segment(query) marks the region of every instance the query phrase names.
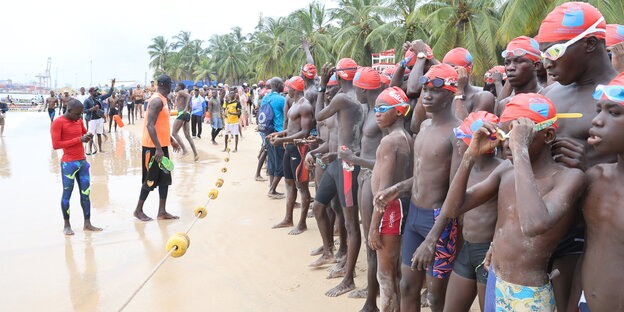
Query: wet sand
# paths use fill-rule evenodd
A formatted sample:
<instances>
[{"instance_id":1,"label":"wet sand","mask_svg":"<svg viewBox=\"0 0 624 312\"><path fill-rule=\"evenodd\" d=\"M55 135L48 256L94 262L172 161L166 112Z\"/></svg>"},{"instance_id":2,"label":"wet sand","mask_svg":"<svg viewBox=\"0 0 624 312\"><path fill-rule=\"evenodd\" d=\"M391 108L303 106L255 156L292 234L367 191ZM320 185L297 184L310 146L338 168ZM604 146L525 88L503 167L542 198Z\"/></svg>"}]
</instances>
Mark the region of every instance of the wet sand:
<instances>
[{"instance_id":1,"label":"wet sand","mask_svg":"<svg viewBox=\"0 0 624 312\"><path fill-rule=\"evenodd\" d=\"M198 221L189 234L192 244L184 257L168 259L128 306L127 311L359 311L364 301L347 297L329 298L323 294L339 283L340 279L326 280L326 269L310 269L307 265L316 258L308 256L309 251L322 245L314 219L308 219L308 231L296 237L286 235L290 229L269 229L284 216L284 200L271 200L265 194L269 183L253 181L260 138L251 127L244 131L244 138L239 141L239 153L232 153L227 174L222 174L219 169L224 165L223 145L213 146L209 141L210 127L204 123L203 139L195 141L200 153L200 163L194 163L191 156L172 155L175 167L167 205L169 212L181 216L180 220L141 222L132 217L140 189L140 142L143 120L110 134L103 147L106 152L86 157L91 164L92 224L105 228L103 232L84 232L78 191L74 190L71 202L71 220L75 236L65 236L62 232L60 159L63 151L52 151L47 113L10 113L6 119L5 137L0 139L0 191L3 220L1 230L0 266L2 273L0 311L116 311L142 282L165 254L165 242L176 232L185 231L194 219L193 209L204 202L216 179L222 176L226 180L218 199L208 206L208 216ZM356 286L365 286L365 256L363 247L357 265ZM158 191L151 193L145 205L145 212L153 218L157 215ZM301 210L295 209L295 219Z\"/></svg>"}]
</instances>

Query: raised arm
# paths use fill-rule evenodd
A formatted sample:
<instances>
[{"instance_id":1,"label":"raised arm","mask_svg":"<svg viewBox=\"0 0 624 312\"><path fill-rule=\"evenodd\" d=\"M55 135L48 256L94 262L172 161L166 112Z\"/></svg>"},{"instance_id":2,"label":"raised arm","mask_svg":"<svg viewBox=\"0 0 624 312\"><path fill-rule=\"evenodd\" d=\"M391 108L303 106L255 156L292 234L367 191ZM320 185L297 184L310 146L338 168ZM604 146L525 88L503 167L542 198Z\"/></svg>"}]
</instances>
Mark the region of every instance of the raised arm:
<instances>
[{"instance_id":1,"label":"raised arm","mask_svg":"<svg viewBox=\"0 0 624 312\"><path fill-rule=\"evenodd\" d=\"M537 185L531 164L528 148L534 136L534 124L530 119L523 118L513 121L513 129L510 140L510 146L514 159L514 174L516 189L516 208L522 232L529 237L538 236L548 231L573 209L575 203L582 193L586 182L584 173L578 169L565 169L557 173L553 177L556 181L553 188L547 194L542 195Z\"/></svg>"},{"instance_id":2,"label":"raised arm","mask_svg":"<svg viewBox=\"0 0 624 312\"><path fill-rule=\"evenodd\" d=\"M111 84L111 85L107 94L103 95L100 96L100 100L103 101L111 96L114 90L115 83L115 79L112 79Z\"/></svg>"}]
</instances>

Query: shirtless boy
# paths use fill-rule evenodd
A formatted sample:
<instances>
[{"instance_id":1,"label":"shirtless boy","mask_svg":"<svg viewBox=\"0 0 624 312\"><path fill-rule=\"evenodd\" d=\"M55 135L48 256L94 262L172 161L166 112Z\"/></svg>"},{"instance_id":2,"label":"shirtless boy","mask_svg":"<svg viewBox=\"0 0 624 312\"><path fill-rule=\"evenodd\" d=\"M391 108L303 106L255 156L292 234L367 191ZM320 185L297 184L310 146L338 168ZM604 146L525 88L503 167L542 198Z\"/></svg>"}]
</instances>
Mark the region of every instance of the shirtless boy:
<instances>
[{"instance_id":1,"label":"shirtless boy","mask_svg":"<svg viewBox=\"0 0 624 312\"><path fill-rule=\"evenodd\" d=\"M51 122L55 119L54 118L58 104L58 100L55 95L54 91L50 91L50 97L46 99L46 103L45 108L47 108L47 111L49 115Z\"/></svg>"},{"instance_id":2,"label":"shirtless boy","mask_svg":"<svg viewBox=\"0 0 624 312\"><path fill-rule=\"evenodd\" d=\"M400 87L391 87L383 91L376 100L374 111L376 122L385 135L380 142L376 152L376 160L372 173L371 190L374 194L399 182L409 179L413 168L413 140L404 127L403 119L409 109L408 98ZM402 229L409 204L409 198L405 197L392 201L387 207L379 207L373 211L368 238L368 243L371 249L376 251L376 273L381 296L380 309L383 312L399 311L398 265L401 248L401 239ZM369 281L369 294L371 285Z\"/></svg>"},{"instance_id":3,"label":"shirtless boy","mask_svg":"<svg viewBox=\"0 0 624 312\"><path fill-rule=\"evenodd\" d=\"M433 269L428 269L428 275L422 270L412 270L412 255L425 239L434 224L446 195L453 172L452 168L459 157L458 153L453 152L456 140L452 130L462 124L455 116L452 109L453 99L457 90L457 73L454 68L446 64L433 65L423 78L422 104L425 109L433 117L423 122L421 129L414 142L414 164L413 177L376 193L375 200L375 207L386 207L390 202L411 191L411 200L405 230L403 235L401 268L402 276L400 284L401 290L401 311L420 311L420 290L426 277L432 311L442 311L448 278L452 269L452 262L455 256L456 221L448 222L443 242L438 244Z\"/></svg>"},{"instance_id":4,"label":"shirtless boy","mask_svg":"<svg viewBox=\"0 0 624 312\"><path fill-rule=\"evenodd\" d=\"M453 218L498 196L498 217L491 250L492 255L488 276L485 307L487 311L555 311L555 299L547 272L548 262L559 241L572 225L576 201L583 192L585 185L585 176L582 170L564 167L553 160L550 148L556 137L557 120L555 106L548 98L534 93L524 93L512 98L500 119L500 128L510 136L502 144L505 158L513 162L513 166L499 166L483 181L467 189L468 179L476 157L490 151L501 142L496 136L497 128L491 124L486 124L474 133L471 143L452 182L442 213L447 217Z\"/></svg>"},{"instance_id":5,"label":"shirtless boy","mask_svg":"<svg viewBox=\"0 0 624 312\"><path fill-rule=\"evenodd\" d=\"M624 133L624 74L620 74L606 86L599 85L594 95L594 99L598 101L597 106L598 115L593 119L588 141L599 153L619 155L617 163L611 164L599 164L588 170L589 186L583 207L583 211L587 225L585 250L582 267L582 282L586 300L591 311L620 311L624 309L624 294L619 286L624 283L624 272L620 269L624 267L624 211L621 204L624 199L624 195L621 191L624 186L624 142L621 138Z\"/></svg>"},{"instance_id":6,"label":"shirtless boy","mask_svg":"<svg viewBox=\"0 0 624 312\"><path fill-rule=\"evenodd\" d=\"M501 100L496 107L496 113L499 117L504 110L506 103L515 95L523 93L537 93L543 89L538 83L537 70L541 63L541 54L538 43L532 38L521 36L510 41L505 49L502 53L504 60L505 71L507 76L508 82L511 86L512 90L511 96Z\"/></svg>"},{"instance_id":7,"label":"shirtless boy","mask_svg":"<svg viewBox=\"0 0 624 312\"><path fill-rule=\"evenodd\" d=\"M132 95L134 102L133 101L135 109L133 113L134 115L134 119L138 118L136 113L138 111L142 120L143 116L143 104L145 103L144 96L144 90L140 88L142 87L138 84L135 90L134 88Z\"/></svg>"},{"instance_id":8,"label":"shirtless boy","mask_svg":"<svg viewBox=\"0 0 624 312\"><path fill-rule=\"evenodd\" d=\"M289 120L285 131L272 133L266 137L269 138L272 145L285 144L285 151L283 159L284 171L284 177L286 184L287 193L286 210L286 215L283 221L272 227L277 228L287 227L293 225L293 213L298 189L301 196L301 203L302 207L300 219L296 227L289 232L290 235L297 235L307 230L306 219L310 204L311 198L308 185L309 181L309 172L304 165L303 161L309 149L307 145L301 146L297 146L292 142L297 139L302 139L308 137L313 124L313 112L314 108L303 95L305 85L302 77L294 76L289 81L289 97L293 99L293 103L288 112L287 118Z\"/></svg>"},{"instance_id":9,"label":"shirtless boy","mask_svg":"<svg viewBox=\"0 0 624 312\"><path fill-rule=\"evenodd\" d=\"M463 215L462 234L464 242L454 264L446 294L445 305L445 311L469 311L477 294L482 312L484 308L487 276L487 271L483 265L488 250L494 235L494 231L497 219L497 198L495 197ZM498 124L499 119L496 115L483 111L471 113L458 128L454 129L456 137L462 139L457 141L459 153L463 154L470 144L473 134L485 123ZM448 219L441 215L425 240L418 249L415 256L416 266L421 268L429 266L433 260L435 246L441 234ZM512 165L495 156L495 149L475 157L475 164L472 169L468 182L469 187L485 179L500 165Z\"/></svg>"},{"instance_id":10,"label":"shirtless boy","mask_svg":"<svg viewBox=\"0 0 624 312\"><path fill-rule=\"evenodd\" d=\"M361 243L361 237L359 225L357 195L358 184L357 179L360 167L339 159L335 159L329 164L315 198L315 205L322 205L322 210L326 207L334 196L338 195L345 220L345 226L347 230L348 244L347 259L344 278L340 284L326 293L327 296L334 297L341 295L355 288L354 277L354 271ZM343 58L338 63L335 69L337 80L342 90L332 100L330 104L315 115L317 122L321 122L336 114L338 125L338 144L340 149L348 149L356 153L360 152L361 126L364 118L361 104L356 100L353 84L353 80L358 66L352 59ZM328 233L327 224L319 223L319 230L321 234ZM324 254L328 253L328 249L333 248L324 240ZM321 85L321 90L327 86ZM323 103L317 102L317 107Z\"/></svg>"},{"instance_id":11,"label":"shirtless boy","mask_svg":"<svg viewBox=\"0 0 624 312\"><path fill-rule=\"evenodd\" d=\"M362 127L361 150L358 156L348 149L339 150L338 154L339 158L356 165L360 166L360 172L358 176L358 200L362 222L362 229L365 234L365 239L368 239L369 228L373 211L373 194L371 188L371 182L372 170L375 163L376 151L382 138L382 133L376 121L375 113L374 109L377 98L383 90L379 73L374 69L370 67L362 67L357 72L353 82L357 99L360 103L364 104L364 121ZM367 262L368 287L362 290L349 294L350 297L363 297L367 298L362 311L373 311L377 310L376 300L378 292L378 284L376 275L377 257L374 251L365 243L367 251Z\"/></svg>"},{"instance_id":12,"label":"shirtless boy","mask_svg":"<svg viewBox=\"0 0 624 312\"><path fill-rule=\"evenodd\" d=\"M179 82L176 86L174 92L176 92L176 96L175 103L178 114L174 122L172 129L172 135L179 144L183 152L183 155L187 155L188 151L186 147L179 136L179 131L181 127L185 137L192 149L194 156L194 160L198 162L199 157L195 146L190 134L189 123L191 117L190 112L191 108L190 103L191 96L186 89L185 83Z\"/></svg>"},{"instance_id":13,"label":"shirtless boy","mask_svg":"<svg viewBox=\"0 0 624 312\"><path fill-rule=\"evenodd\" d=\"M618 74L613 68L608 56L605 40L606 23L601 13L594 7L587 3L577 2L569 2L555 8L542 22L539 32L535 38L538 42L543 53L543 62L549 76L556 82L540 92L553 101L559 113L583 113L583 118L561 121L558 131L558 139L553 145L555 160L571 167L586 169L600 163L608 163L617 161L615 155L600 154L587 143L591 121L596 115L595 102L592 96L597 84L607 84ZM584 227L579 205L574 211L576 218L575 224L562 240L553 254L553 267L561 272L560 276L552 281L559 310L564 311L568 308L566 304L575 309L580 295L580 283L573 279L579 276L577 262L583 250ZM572 13L576 16L580 16L583 23L572 23L569 17Z\"/></svg>"}]
</instances>

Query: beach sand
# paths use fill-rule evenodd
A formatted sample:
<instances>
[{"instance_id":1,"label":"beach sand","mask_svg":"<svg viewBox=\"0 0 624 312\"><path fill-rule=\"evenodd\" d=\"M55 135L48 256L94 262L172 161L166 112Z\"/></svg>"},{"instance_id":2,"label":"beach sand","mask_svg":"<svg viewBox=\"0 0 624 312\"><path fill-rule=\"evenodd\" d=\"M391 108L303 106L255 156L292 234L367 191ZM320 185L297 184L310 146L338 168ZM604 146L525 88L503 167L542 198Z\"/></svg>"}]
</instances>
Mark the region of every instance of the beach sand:
<instances>
[{"instance_id":1,"label":"beach sand","mask_svg":"<svg viewBox=\"0 0 624 312\"><path fill-rule=\"evenodd\" d=\"M203 139L194 141L200 152L200 163L193 163L192 156L172 155L175 167L167 205L169 212L181 216L180 220L141 222L132 217L139 193L141 181L140 154L143 119L110 135L103 152L87 158L91 165L92 224L105 228L103 232L84 232L78 191L74 190L71 202L71 222L76 235L67 237L62 233L60 160L62 151L52 151L49 132L49 120L46 113L10 113L6 120L5 138L0 138L0 192L3 217L1 232L0 265L3 275L0 284L2 290L1 311L117 311L165 255L165 243L174 233L185 231L194 219L193 209L204 203L217 178L223 177L225 181L218 198L209 204L207 217L198 221L189 233L192 244L184 257L168 259L127 307L127 311L359 311L364 301L347 297L329 298L323 294L339 283L340 279L326 280L326 268L312 269L307 265L314 260L308 253L322 244L314 219L308 219L308 231L298 236L286 235L290 229L271 230L271 226L284 218L285 200L270 200L266 195L268 183L253 180L260 140L253 126L244 131L245 137L239 141L239 153L231 153L227 174L219 172L224 163L223 145L210 145L210 127L204 123ZM357 265L356 286L365 287L365 255L363 245ZM144 211L153 218L157 215L158 191L150 193ZM295 209L295 218L299 217L300 209ZM285 191L283 184L277 190Z\"/></svg>"}]
</instances>

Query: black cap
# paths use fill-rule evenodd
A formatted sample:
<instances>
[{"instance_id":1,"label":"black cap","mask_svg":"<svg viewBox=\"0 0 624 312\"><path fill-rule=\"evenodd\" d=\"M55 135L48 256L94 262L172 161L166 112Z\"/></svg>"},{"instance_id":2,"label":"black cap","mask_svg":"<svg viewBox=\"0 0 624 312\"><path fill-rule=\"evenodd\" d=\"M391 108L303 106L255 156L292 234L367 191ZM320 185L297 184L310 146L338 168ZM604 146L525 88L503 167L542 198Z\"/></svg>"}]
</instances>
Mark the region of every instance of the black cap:
<instances>
[{"instance_id":1,"label":"black cap","mask_svg":"<svg viewBox=\"0 0 624 312\"><path fill-rule=\"evenodd\" d=\"M157 81L157 85L160 86L170 87L172 83L172 82L171 78L167 75L162 75L158 77Z\"/></svg>"}]
</instances>

